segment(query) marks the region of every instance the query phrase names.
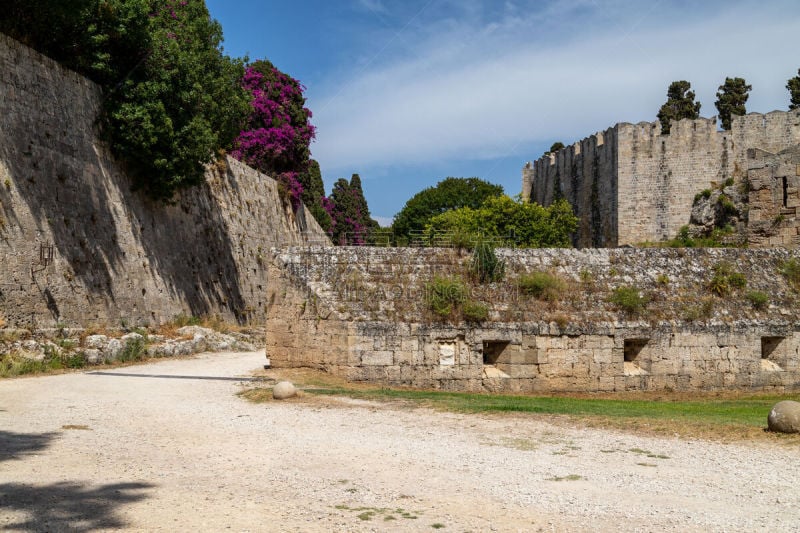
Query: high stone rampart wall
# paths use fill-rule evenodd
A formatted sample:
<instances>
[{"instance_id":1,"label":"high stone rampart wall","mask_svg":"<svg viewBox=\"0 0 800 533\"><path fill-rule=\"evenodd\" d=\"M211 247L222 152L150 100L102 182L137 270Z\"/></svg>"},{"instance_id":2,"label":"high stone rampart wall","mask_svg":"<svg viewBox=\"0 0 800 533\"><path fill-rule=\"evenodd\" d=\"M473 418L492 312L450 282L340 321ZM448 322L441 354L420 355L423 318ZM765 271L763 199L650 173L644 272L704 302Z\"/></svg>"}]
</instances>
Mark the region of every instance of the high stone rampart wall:
<instances>
[{"instance_id":1,"label":"high stone rampart wall","mask_svg":"<svg viewBox=\"0 0 800 533\"><path fill-rule=\"evenodd\" d=\"M0 297L0 321L11 327L44 327L98 324L111 326L161 323L181 313L188 315L219 315L229 320L262 322L265 318L266 258L270 247L301 243L307 235L316 240L325 239L324 233L302 208L296 213L280 198L277 182L230 158L207 171L205 184L178 194L172 206L154 202L131 190L132 183L97 136L95 122L100 112L102 93L96 85L46 57L0 34Z\"/></svg>"}]
</instances>

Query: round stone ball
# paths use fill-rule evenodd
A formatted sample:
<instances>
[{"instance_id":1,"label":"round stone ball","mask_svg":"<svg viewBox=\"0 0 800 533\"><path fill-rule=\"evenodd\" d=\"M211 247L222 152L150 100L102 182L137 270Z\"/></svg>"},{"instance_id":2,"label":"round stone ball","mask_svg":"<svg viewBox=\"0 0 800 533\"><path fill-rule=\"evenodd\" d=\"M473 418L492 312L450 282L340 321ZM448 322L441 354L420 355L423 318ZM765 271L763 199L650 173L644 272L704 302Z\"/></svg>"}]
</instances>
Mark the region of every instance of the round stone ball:
<instances>
[{"instance_id":1,"label":"round stone ball","mask_svg":"<svg viewBox=\"0 0 800 533\"><path fill-rule=\"evenodd\" d=\"M800 402L792 401L781 401L773 407L768 417L768 427L770 431L785 433L800 433Z\"/></svg>"},{"instance_id":2,"label":"round stone ball","mask_svg":"<svg viewBox=\"0 0 800 533\"><path fill-rule=\"evenodd\" d=\"M286 399L291 398L297 395L297 389L291 382L283 381L276 384L273 388L273 398L277 400L282 400Z\"/></svg>"}]
</instances>

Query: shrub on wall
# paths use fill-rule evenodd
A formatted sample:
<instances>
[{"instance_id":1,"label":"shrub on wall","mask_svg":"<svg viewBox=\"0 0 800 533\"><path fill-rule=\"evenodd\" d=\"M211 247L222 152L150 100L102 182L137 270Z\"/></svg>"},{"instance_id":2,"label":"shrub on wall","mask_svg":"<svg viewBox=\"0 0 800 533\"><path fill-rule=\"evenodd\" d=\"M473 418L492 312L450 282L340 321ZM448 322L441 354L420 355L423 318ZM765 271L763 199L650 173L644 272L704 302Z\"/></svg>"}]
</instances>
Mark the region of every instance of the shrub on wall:
<instances>
[{"instance_id":1,"label":"shrub on wall","mask_svg":"<svg viewBox=\"0 0 800 533\"><path fill-rule=\"evenodd\" d=\"M488 283L502 280L505 274L505 262L499 259L496 254L494 247L488 242L479 242L475 248L470 266L470 272L474 279L481 283Z\"/></svg>"},{"instance_id":2,"label":"shrub on wall","mask_svg":"<svg viewBox=\"0 0 800 533\"><path fill-rule=\"evenodd\" d=\"M627 314L630 315L637 315L644 310L649 300L646 296L642 295L639 288L631 286L623 286L615 289L610 296L609 301Z\"/></svg>"},{"instance_id":3,"label":"shrub on wall","mask_svg":"<svg viewBox=\"0 0 800 533\"><path fill-rule=\"evenodd\" d=\"M708 285L709 290L719 296L724 296L731 292L731 290L744 288L747 283L745 276L735 270L731 264L726 262L722 262L714 265L713 270L714 274Z\"/></svg>"},{"instance_id":4,"label":"shrub on wall","mask_svg":"<svg viewBox=\"0 0 800 533\"><path fill-rule=\"evenodd\" d=\"M467 297L467 288L462 281L454 278L436 277L425 287L427 307L436 315L441 318L446 318L451 316L456 308L466 301Z\"/></svg>"},{"instance_id":5,"label":"shrub on wall","mask_svg":"<svg viewBox=\"0 0 800 533\"><path fill-rule=\"evenodd\" d=\"M538 299L546 301L553 302L560 300L562 295L568 286L565 281L556 275L545 272L535 272L520 276L517 282L519 288L525 294L531 295Z\"/></svg>"}]
</instances>

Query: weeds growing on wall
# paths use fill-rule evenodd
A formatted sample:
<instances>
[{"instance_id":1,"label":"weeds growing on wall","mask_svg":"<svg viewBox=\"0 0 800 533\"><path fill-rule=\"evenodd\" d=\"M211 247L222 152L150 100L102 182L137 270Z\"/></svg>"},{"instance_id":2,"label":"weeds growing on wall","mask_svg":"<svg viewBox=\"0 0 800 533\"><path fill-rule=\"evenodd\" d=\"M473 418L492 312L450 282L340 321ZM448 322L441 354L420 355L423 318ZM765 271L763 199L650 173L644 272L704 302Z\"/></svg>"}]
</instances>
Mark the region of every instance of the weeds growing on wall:
<instances>
[{"instance_id":1,"label":"weeds growing on wall","mask_svg":"<svg viewBox=\"0 0 800 533\"><path fill-rule=\"evenodd\" d=\"M714 275L707 285L710 291L721 297L728 295L733 289L741 289L745 287L747 283L745 276L734 269L732 264L725 262L715 264L713 268Z\"/></svg>"},{"instance_id":2,"label":"weeds growing on wall","mask_svg":"<svg viewBox=\"0 0 800 533\"><path fill-rule=\"evenodd\" d=\"M538 299L550 302L555 302L560 300L567 287L566 281L556 275L545 272L532 272L534 273L521 275L517 281L519 289L525 294L531 295Z\"/></svg>"},{"instance_id":3,"label":"weeds growing on wall","mask_svg":"<svg viewBox=\"0 0 800 533\"><path fill-rule=\"evenodd\" d=\"M480 242L475 247L472 260L470 267L470 272L474 279L481 283L487 283L501 281L505 275L505 261L498 259L493 245L487 242Z\"/></svg>"},{"instance_id":4,"label":"weeds growing on wall","mask_svg":"<svg viewBox=\"0 0 800 533\"><path fill-rule=\"evenodd\" d=\"M768 306L769 302L769 296L765 293L761 291L750 291L746 294L746 298L750 303L754 309L760 310L764 309Z\"/></svg>"},{"instance_id":5,"label":"weeds growing on wall","mask_svg":"<svg viewBox=\"0 0 800 533\"><path fill-rule=\"evenodd\" d=\"M794 258L791 258L783 263L780 268L781 273L796 290L800 289L800 261Z\"/></svg>"},{"instance_id":6,"label":"weeds growing on wall","mask_svg":"<svg viewBox=\"0 0 800 533\"><path fill-rule=\"evenodd\" d=\"M640 314L645 308L649 302L649 298L641 293L639 288L632 286L623 286L615 289L609 298L609 302L613 304L628 315L633 316Z\"/></svg>"},{"instance_id":7,"label":"weeds growing on wall","mask_svg":"<svg viewBox=\"0 0 800 533\"><path fill-rule=\"evenodd\" d=\"M488 306L482 303L469 300L463 304L462 311L462 317L468 322L483 322L487 320L489 316L489 310Z\"/></svg>"},{"instance_id":8,"label":"weeds growing on wall","mask_svg":"<svg viewBox=\"0 0 800 533\"><path fill-rule=\"evenodd\" d=\"M468 289L461 280L455 278L435 277L432 282L426 284L426 294L427 304L430 310L436 315L441 318L446 318L452 316L455 309L467 300Z\"/></svg>"}]
</instances>

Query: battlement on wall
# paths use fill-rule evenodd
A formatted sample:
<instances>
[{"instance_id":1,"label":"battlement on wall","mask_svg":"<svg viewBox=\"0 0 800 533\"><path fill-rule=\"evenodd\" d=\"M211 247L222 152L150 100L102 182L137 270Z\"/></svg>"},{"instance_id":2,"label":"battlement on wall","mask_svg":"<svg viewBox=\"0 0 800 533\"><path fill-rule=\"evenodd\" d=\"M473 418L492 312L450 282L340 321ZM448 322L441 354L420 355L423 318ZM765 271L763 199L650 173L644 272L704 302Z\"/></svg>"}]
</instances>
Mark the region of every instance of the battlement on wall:
<instances>
[{"instance_id":1,"label":"battlement on wall","mask_svg":"<svg viewBox=\"0 0 800 533\"><path fill-rule=\"evenodd\" d=\"M660 122L621 123L525 165L523 169L523 197L546 206L559 197L567 198L581 221L573 244L581 247L625 245L673 238L681 227L689 223L694 195L731 178L743 180L747 167L747 148L758 148L774 154L800 143L800 110L788 112L754 113L734 118L731 131L718 130L716 117L683 120L673 123L669 134L662 134Z\"/></svg>"}]
</instances>

